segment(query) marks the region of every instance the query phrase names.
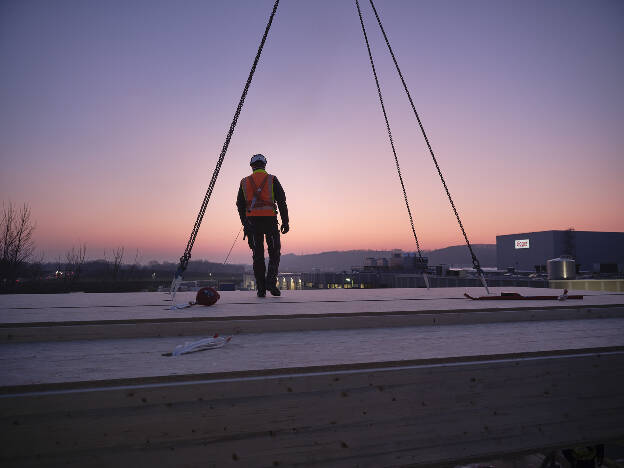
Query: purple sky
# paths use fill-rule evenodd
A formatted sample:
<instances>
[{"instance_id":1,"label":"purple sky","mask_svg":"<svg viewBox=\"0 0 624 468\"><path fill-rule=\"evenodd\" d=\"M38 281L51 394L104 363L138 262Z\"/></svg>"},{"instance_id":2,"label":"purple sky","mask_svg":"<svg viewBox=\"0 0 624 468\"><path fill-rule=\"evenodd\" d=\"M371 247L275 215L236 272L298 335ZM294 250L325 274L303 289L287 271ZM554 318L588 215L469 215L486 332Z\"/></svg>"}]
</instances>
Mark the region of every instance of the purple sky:
<instances>
[{"instance_id":1,"label":"purple sky","mask_svg":"<svg viewBox=\"0 0 624 468\"><path fill-rule=\"evenodd\" d=\"M182 254L274 1L4 1L0 3L0 199L30 205L37 223L36 244L49 260L84 241L94 259L122 244L128 252L139 248L141 260L175 260ZM377 7L472 243L493 243L497 234L555 229L623 231L624 119L624 3L620 1L377 1ZM193 257L222 261L240 225L234 205L238 181L247 174L250 155L262 151L287 191L293 230L283 239L283 252L305 253L348 248L415 249L354 3L349 1L282 1L195 246ZM462 238L368 4L361 1L421 245L425 250L463 243ZM250 262L249 248L240 241L231 256L234 262Z\"/></svg>"}]
</instances>

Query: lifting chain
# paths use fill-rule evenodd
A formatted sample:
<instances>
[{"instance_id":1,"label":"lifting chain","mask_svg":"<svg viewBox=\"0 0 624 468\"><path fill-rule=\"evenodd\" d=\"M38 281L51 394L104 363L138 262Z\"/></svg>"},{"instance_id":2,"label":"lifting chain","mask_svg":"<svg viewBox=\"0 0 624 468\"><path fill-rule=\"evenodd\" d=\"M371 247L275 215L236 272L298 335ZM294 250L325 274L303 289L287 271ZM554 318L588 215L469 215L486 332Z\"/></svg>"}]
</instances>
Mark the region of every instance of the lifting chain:
<instances>
[{"instance_id":1,"label":"lifting chain","mask_svg":"<svg viewBox=\"0 0 624 468\"><path fill-rule=\"evenodd\" d=\"M472 259L473 266L479 275L482 282L488 293L489 293L485 278L478 259L472 248L452 198L433 150L428 138L421 120L416 109L402 73L386 33L384 29L379 15L372 0L369 0L391 56L406 93L415 116L417 120L423 136L441 181L464 238ZM362 19L360 12L360 21Z\"/></svg>"},{"instance_id":2,"label":"lifting chain","mask_svg":"<svg viewBox=\"0 0 624 468\"><path fill-rule=\"evenodd\" d=\"M174 282L176 277L180 277L187 267L191 256L191 252L204 216L205 212L216 182L224 159L240 114L249 88L258 63L271 26L280 0L276 0L262 38L256 55L239 102L232 121L211 179L200 209L187 245L175 275Z\"/></svg>"},{"instance_id":3,"label":"lifting chain","mask_svg":"<svg viewBox=\"0 0 624 468\"><path fill-rule=\"evenodd\" d=\"M384 103L380 86L373 59L367 35L362 16L358 0L356 0L356 5L368 53L371 66L374 77L381 106L385 121L390 143L394 157L397 171L403 194L405 203L409 217L411 228L415 241L420 261L424 263L418 239L414 226L413 218L409 204L404 183L402 176L400 167L393 140L392 134Z\"/></svg>"}]
</instances>

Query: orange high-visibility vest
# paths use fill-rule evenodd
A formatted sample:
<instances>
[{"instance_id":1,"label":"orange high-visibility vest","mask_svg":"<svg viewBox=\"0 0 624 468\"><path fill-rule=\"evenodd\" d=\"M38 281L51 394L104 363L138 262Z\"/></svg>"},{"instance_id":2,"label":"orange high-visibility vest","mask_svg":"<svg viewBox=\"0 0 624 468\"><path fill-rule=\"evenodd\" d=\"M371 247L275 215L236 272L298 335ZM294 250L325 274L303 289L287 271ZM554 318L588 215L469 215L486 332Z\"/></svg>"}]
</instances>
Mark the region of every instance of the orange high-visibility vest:
<instances>
[{"instance_id":1,"label":"orange high-visibility vest","mask_svg":"<svg viewBox=\"0 0 624 468\"><path fill-rule=\"evenodd\" d=\"M241 180L241 185L246 201L246 216L276 216L277 212L275 202L273 190L273 182L274 176L269 174L265 171L261 170L256 170L253 174Z\"/></svg>"}]
</instances>

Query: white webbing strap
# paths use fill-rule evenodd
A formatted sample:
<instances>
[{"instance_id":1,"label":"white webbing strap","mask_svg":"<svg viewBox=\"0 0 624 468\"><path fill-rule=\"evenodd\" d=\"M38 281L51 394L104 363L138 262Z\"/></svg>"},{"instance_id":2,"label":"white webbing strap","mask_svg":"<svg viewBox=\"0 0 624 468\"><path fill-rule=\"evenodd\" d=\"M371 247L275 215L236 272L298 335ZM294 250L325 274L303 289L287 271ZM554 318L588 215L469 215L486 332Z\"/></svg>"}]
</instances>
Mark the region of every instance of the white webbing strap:
<instances>
[{"instance_id":1,"label":"white webbing strap","mask_svg":"<svg viewBox=\"0 0 624 468\"><path fill-rule=\"evenodd\" d=\"M483 285L486 290L486 292L489 296L490 292L488 287L483 273L481 271L479 274L481 281Z\"/></svg>"},{"instance_id":2,"label":"white webbing strap","mask_svg":"<svg viewBox=\"0 0 624 468\"><path fill-rule=\"evenodd\" d=\"M222 338L217 334L212 337L202 339L192 342L186 342L185 344L176 346L170 356L176 356L213 349L222 347L230 341L232 337Z\"/></svg>"},{"instance_id":3,"label":"white webbing strap","mask_svg":"<svg viewBox=\"0 0 624 468\"><path fill-rule=\"evenodd\" d=\"M170 289L171 300L173 304L171 308L172 309L176 309L180 308L175 303L175 297L178 290L183 280L183 278L181 274L177 274L177 272L176 272L172 281Z\"/></svg>"}]
</instances>

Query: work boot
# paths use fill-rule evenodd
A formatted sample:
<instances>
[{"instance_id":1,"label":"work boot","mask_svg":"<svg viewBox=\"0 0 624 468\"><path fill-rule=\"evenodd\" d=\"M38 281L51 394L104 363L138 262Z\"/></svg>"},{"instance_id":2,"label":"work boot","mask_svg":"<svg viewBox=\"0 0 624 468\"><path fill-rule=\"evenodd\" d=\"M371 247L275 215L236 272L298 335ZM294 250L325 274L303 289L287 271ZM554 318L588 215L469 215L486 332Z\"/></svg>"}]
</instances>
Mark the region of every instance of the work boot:
<instances>
[{"instance_id":1,"label":"work boot","mask_svg":"<svg viewBox=\"0 0 624 468\"><path fill-rule=\"evenodd\" d=\"M258 289L257 294L258 297L260 298L264 298L266 295L266 290L264 289Z\"/></svg>"},{"instance_id":2,"label":"work boot","mask_svg":"<svg viewBox=\"0 0 624 468\"><path fill-rule=\"evenodd\" d=\"M269 287L269 292L274 296L280 296L281 294L281 292L276 285L273 285Z\"/></svg>"}]
</instances>

